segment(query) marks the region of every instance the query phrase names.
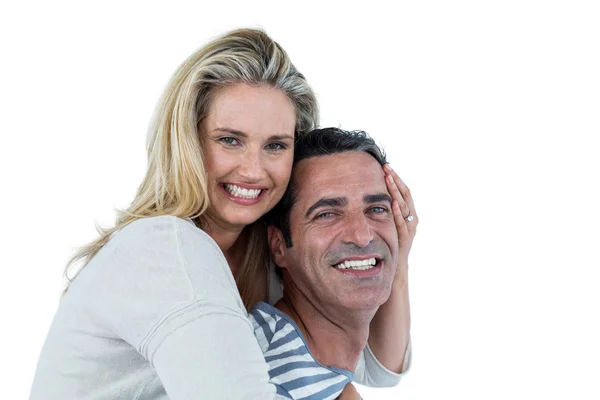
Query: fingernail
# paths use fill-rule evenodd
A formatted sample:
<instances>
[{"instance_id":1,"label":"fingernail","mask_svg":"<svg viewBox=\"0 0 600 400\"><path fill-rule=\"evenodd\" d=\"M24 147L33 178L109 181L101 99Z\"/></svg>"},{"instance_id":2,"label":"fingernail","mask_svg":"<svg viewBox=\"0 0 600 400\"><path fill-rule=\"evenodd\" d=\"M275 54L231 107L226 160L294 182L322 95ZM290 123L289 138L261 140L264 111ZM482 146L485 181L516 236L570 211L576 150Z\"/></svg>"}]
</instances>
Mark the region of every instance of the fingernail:
<instances>
[{"instance_id":1,"label":"fingernail","mask_svg":"<svg viewBox=\"0 0 600 400\"><path fill-rule=\"evenodd\" d=\"M392 170L391 165L388 163L387 162L384 166L385 168L391 172Z\"/></svg>"}]
</instances>

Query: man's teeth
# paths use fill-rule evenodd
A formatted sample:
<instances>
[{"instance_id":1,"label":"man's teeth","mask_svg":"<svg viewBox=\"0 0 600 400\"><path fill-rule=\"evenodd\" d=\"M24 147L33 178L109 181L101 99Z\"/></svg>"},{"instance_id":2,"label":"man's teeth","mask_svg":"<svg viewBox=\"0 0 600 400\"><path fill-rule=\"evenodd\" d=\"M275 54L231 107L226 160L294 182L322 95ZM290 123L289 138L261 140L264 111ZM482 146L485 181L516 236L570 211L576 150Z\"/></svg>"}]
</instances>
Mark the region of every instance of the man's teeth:
<instances>
[{"instance_id":1,"label":"man's teeth","mask_svg":"<svg viewBox=\"0 0 600 400\"><path fill-rule=\"evenodd\" d=\"M251 199L258 197L262 190L260 189L250 189L242 188L236 185L230 184L225 184L224 186L227 192L231 194L236 197L247 198Z\"/></svg>"},{"instance_id":2,"label":"man's teeth","mask_svg":"<svg viewBox=\"0 0 600 400\"><path fill-rule=\"evenodd\" d=\"M363 260L347 260L335 266L335 268L340 269L345 269L364 270L372 268L376 265L376 259L374 258Z\"/></svg>"}]
</instances>

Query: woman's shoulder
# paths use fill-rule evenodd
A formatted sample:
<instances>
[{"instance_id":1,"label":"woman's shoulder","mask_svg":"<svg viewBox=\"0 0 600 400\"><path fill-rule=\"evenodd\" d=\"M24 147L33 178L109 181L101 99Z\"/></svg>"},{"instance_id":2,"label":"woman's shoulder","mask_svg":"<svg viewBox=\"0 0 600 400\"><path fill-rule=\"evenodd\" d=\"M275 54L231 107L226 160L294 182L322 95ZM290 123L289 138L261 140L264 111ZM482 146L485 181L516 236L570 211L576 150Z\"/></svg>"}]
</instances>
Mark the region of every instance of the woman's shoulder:
<instances>
[{"instance_id":1,"label":"woman's shoulder","mask_svg":"<svg viewBox=\"0 0 600 400\"><path fill-rule=\"evenodd\" d=\"M245 311L226 260L212 239L191 221L171 216L161 216L136 220L118 231L81 272L74 281L65 297L64 307L77 308L85 307L88 313L109 326L111 331L137 346L142 346L147 337L162 337L205 311L208 305L244 316Z\"/></svg>"},{"instance_id":2,"label":"woman's shoulder","mask_svg":"<svg viewBox=\"0 0 600 400\"><path fill-rule=\"evenodd\" d=\"M118 230L109 241L88 264L73 283L73 289L78 286L84 291L100 287L110 288L111 297L118 301L125 299L133 299L145 309L143 304L154 305L150 308L166 312L160 304L170 309L175 304L190 304L202 299L212 303L232 303L232 297L238 294L234 279L223 253L212 239L191 221L173 216L160 216L139 219ZM230 307L238 307L235 302Z\"/></svg>"},{"instance_id":3,"label":"woman's shoulder","mask_svg":"<svg viewBox=\"0 0 600 400\"><path fill-rule=\"evenodd\" d=\"M209 235L197 227L191 220L170 216L158 216L138 219L117 231L83 271L90 269L101 269L103 274L111 274L116 273L122 277L129 275L137 281L155 280L159 276L166 274L165 278L177 276L194 281L193 286L197 289L208 281L206 277L207 272L212 275L218 275L229 283L231 273L226 260L219 247Z\"/></svg>"},{"instance_id":4,"label":"woman's shoulder","mask_svg":"<svg viewBox=\"0 0 600 400\"><path fill-rule=\"evenodd\" d=\"M190 226L201 232L208 237L204 232L197 228L191 220L169 215L162 215L153 217L139 218L130 223L122 228L114 234L114 237L119 237L122 239L133 237L143 237L155 235L174 233L179 229Z\"/></svg>"},{"instance_id":5,"label":"woman's shoulder","mask_svg":"<svg viewBox=\"0 0 600 400\"><path fill-rule=\"evenodd\" d=\"M151 277L173 274L175 270L183 272L192 289L196 294L209 297L218 296L219 291L226 291L228 296L237 292L235 281L225 257L216 242L205 232L197 227L192 220L169 216L160 216L136 220L120 230L109 242L112 248L109 252L113 255L120 265L115 267L128 270L137 269L140 274L152 272Z\"/></svg>"},{"instance_id":6,"label":"woman's shoulder","mask_svg":"<svg viewBox=\"0 0 600 400\"><path fill-rule=\"evenodd\" d=\"M113 234L111 239L112 245L133 247L140 246L146 247L147 245L156 246L155 249L158 249L173 245L173 241L178 242L185 241L193 241L195 246L206 247L211 250L221 253L220 248L208 234L196 226L192 220L168 215L137 219ZM180 249L179 245L175 246Z\"/></svg>"}]
</instances>

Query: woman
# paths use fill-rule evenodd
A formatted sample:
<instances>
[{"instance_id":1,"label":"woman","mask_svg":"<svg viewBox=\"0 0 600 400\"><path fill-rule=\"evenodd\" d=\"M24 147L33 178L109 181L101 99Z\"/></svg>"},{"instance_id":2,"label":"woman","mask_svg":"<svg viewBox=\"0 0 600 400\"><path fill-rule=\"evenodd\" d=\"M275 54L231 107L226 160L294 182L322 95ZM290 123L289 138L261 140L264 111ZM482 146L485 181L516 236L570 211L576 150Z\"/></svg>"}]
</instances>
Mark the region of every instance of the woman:
<instances>
[{"instance_id":1,"label":"woman","mask_svg":"<svg viewBox=\"0 0 600 400\"><path fill-rule=\"evenodd\" d=\"M41 354L31 394L31 399L117 399L169 399L205 398L210 399L275 398L275 388L268 383L267 366L252 333L245 309L269 296L265 226L258 220L282 197L290 177L295 136L303 134L316 126L319 113L315 97L303 76L294 67L281 47L260 30L238 30L216 39L189 57L177 70L164 93L148 137L148 171L130 208L120 213L115 227L101 233L99 238L76 254L74 261L83 259L84 267L70 283L62 299ZM366 375L376 377L387 371L376 362L366 363ZM390 182L394 198L407 208L397 188ZM374 385L389 382L375 379ZM397 220L404 220L398 211Z\"/></svg>"}]
</instances>

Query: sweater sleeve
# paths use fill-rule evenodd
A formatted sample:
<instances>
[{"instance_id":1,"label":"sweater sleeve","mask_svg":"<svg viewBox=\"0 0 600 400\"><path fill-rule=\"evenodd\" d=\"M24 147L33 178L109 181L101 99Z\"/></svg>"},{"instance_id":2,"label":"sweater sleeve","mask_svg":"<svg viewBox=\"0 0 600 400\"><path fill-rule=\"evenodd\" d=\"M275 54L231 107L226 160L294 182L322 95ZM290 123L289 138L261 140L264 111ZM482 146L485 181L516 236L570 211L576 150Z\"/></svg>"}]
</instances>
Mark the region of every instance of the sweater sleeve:
<instances>
[{"instance_id":1,"label":"sweater sleeve","mask_svg":"<svg viewBox=\"0 0 600 400\"><path fill-rule=\"evenodd\" d=\"M114 332L137 349L139 353L153 365L167 393L172 400L204 398L219 399L275 399L276 388L269 383L268 366L264 359L226 260L215 242L206 234L187 221L173 217L160 217L137 221L135 226L129 226L120 232L111 252L115 278L103 298L108 299L102 308Z\"/></svg>"},{"instance_id":2,"label":"sweater sleeve","mask_svg":"<svg viewBox=\"0 0 600 400\"><path fill-rule=\"evenodd\" d=\"M405 352L403 367L401 373L397 373L389 370L379 362L371 350L368 343L361 353L355 373L355 381L360 384L372 387L388 387L397 386L410 367L412 349L410 341L409 342Z\"/></svg>"}]
</instances>

